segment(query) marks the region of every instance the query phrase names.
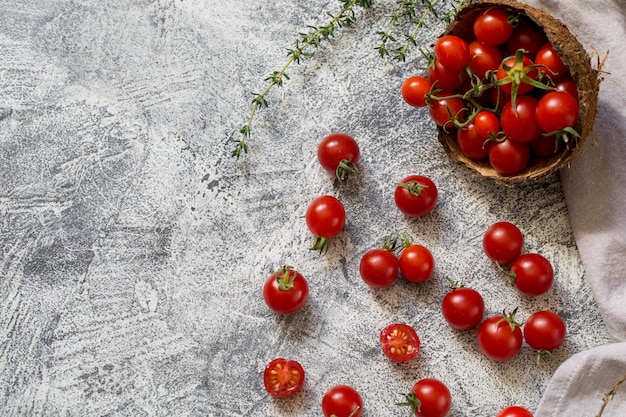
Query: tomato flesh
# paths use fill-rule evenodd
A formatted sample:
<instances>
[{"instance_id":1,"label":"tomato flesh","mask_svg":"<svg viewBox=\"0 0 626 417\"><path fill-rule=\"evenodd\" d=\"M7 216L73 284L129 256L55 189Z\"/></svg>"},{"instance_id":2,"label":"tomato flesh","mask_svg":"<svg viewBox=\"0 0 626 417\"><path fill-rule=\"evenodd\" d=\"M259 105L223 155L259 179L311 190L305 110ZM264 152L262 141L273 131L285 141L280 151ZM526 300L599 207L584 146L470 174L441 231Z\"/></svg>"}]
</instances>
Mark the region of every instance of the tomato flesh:
<instances>
[{"instance_id":1,"label":"tomato flesh","mask_svg":"<svg viewBox=\"0 0 626 417\"><path fill-rule=\"evenodd\" d=\"M380 334L380 340L384 354L390 359L399 362L406 362L416 357L419 351L420 340L414 329L408 325L400 323L394 323L384 328Z\"/></svg>"},{"instance_id":2,"label":"tomato flesh","mask_svg":"<svg viewBox=\"0 0 626 417\"><path fill-rule=\"evenodd\" d=\"M276 358L269 363L265 368L263 378L266 391L272 396L279 398L287 398L297 393L303 386L305 378L305 373L303 367L299 362L282 358Z\"/></svg>"}]
</instances>

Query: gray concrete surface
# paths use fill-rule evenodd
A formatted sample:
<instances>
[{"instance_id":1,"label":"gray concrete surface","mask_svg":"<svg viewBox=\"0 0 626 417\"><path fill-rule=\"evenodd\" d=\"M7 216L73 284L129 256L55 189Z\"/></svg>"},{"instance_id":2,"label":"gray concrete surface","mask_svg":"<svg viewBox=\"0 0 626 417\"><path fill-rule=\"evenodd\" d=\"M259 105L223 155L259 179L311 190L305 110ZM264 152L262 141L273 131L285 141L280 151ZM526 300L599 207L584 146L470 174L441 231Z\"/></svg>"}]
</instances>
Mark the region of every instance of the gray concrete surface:
<instances>
[{"instance_id":1,"label":"gray concrete surface","mask_svg":"<svg viewBox=\"0 0 626 417\"><path fill-rule=\"evenodd\" d=\"M358 24L341 30L312 57L289 71L291 80L268 96L271 106L256 117L248 156L231 159L232 142L250 111L250 92L263 90L265 76L282 66L299 30L325 22L325 12L336 13L340 2L316 0L306 2L221 0L0 1L0 242L2 249L0 288L0 416L319 416L321 397L330 386L343 382L360 390L365 402L364 417L406 415L394 406L418 379L429 376L446 381L454 397L450 416L487 416L512 403L535 409L553 372L569 355L609 341L587 283L569 224L567 207L558 176L534 185L509 188L473 178L448 160L440 149L426 112L406 107L399 94L399 85L423 63L415 52L405 64L379 58L374 48L395 2L376 2L372 10L357 12ZM569 331L565 345L538 367L528 346L512 361L500 364L487 360L477 349L474 331L460 333L445 326L438 307L446 289L445 274L483 292L488 315L518 306L520 320L542 307L556 310L566 318ZM525 250L543 253L556 267L556 285L547 295L531 300L517 294L483 255L479 241L485 228L497 219L517 222L527 238ZM408 232L433 251L437 264L435 278L418 286L401 280L386 290L368 290L358 275L359 258L390 232ZM294 316L280 317L267 310L260 293L265 277L282 264L291 264L308 278L311 292L307 306ZM341 198L349 215L346 227L323 256L308 250L312 238L303 217L308 201L327 192ZM337 130L352 134L361 144L360 174L339 185L316 162L316 142ZM393 185L408 173L427 174L438 184L441 198L434 213L419 219L407 219L393 206ZM260 376L266 363L278 355L300 360L308 374L304 390L289 400L274 400L265 393ZM380 329L395 320L414 325L422 340L421 354L415 361L399 365L384 359L377 340ZM435 23L423 31L419 41L428 46L444 27Z\"/></svg>"}]
</instances>

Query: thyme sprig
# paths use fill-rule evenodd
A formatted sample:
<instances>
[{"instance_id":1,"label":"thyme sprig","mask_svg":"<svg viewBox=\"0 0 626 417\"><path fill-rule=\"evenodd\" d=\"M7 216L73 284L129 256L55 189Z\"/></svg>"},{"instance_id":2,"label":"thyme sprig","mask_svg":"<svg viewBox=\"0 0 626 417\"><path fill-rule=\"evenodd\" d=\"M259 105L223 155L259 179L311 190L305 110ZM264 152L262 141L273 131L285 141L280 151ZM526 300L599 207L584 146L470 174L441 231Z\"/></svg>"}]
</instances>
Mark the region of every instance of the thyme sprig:
<instances>
[{"instance_id":1,"label":"thyme sprig","mask_svg":"<svg viewBox=\"0 0 626 417\"><path fill-rule=\"evenodd\" d=\"M625 380L626 382L626 375L625 375L619 379L603 397L602 401L602 405L596 417L601 417L603 413L609 402L613 399L616 394L619 387Z\"/></svg>"},{"instance_id":2,"label":"thyme sprig","mask_svg":"<svg viewBox=\"0 0 626 417\"><path fill-rule=\"evenodd\" d=\"M398 8L390 17L389 23L384 31L376 32L380 36L381 42L375 49L377 49L381 57L391 56L394 60L405 62L407 55L411 47L418 46L417 36L420 29L427 26L427 20L430 15L446 23L450 23L456 13L461 6L477 1L475 0L456 0L450 10L447 11L445 15L440 16L435 6L440 0L417 0L413 1L405 0L397 0ZM397 42L397 38L393 33L394 27L398 25L403 18L407 20L413 27L410 33L404 35L404 43L390 50L389 43Z\"/></svg>"},{"instance_id":3,"label":"thyme sprig","mask_svg":"<svg viewBox=\"0 0 626 417\"><path fill-rule=\"evenodd\" d=\"M316 48L320 46L323 40L327 40L335 35L335 30L350 25L356 21L354 7L359 6L364 8L368 8L372 5L372 0L340 0L342 7L339 13L335 15L329 14L331 19L327 24L319 26L308 25L309 32L303 33L299 33L300 38L296 40L294 48L288 48L287 53L288 59L280 70L272 72L264 81L269 81L267 87L260 93L252 93L253 97L252 102L252 110L246 123L240 128L241 138L235 141L236 143L231 155L238 158L244 153L248 153L248 142L251 133L253 120L258 110L262 108L267 108L269 104L266 97L273 87L282 87L284 80L290 79L286 72L293 63L300 64L301 60L306 57L310 57L313 53L307 51L312 47Z\"/></svg>"}]
</instances>

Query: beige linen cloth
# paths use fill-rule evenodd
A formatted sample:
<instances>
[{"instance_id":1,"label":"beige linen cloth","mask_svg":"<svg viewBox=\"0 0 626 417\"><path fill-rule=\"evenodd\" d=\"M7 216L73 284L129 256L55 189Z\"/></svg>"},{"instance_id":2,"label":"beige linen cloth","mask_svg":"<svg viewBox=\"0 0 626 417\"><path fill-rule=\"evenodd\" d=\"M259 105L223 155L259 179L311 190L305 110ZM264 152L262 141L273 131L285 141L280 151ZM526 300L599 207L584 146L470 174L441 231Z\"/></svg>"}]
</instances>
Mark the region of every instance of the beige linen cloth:
<instances>
[{"instance_id":1,"label":"beige linen cloth","mask_svg":"<svg viewBox=\"0 0 626 417\"><path fill-rule=\"evenodd\" d=\"M607 328L615 342L576 354L563 363L554 374L535 413L535 417L595 417L599 412L603 396L626 372L626 0L528 0L529 4L545 9L564 21L592 56L609 52L604 68L607 73L601 83L598 111L594 128L594 138L586 142L584 149L568 168L561 170L562 182L573 231L589 283ZM626 417L626 381L619 389L604 411L603 417Z\"/></svg>"}]
</instances>

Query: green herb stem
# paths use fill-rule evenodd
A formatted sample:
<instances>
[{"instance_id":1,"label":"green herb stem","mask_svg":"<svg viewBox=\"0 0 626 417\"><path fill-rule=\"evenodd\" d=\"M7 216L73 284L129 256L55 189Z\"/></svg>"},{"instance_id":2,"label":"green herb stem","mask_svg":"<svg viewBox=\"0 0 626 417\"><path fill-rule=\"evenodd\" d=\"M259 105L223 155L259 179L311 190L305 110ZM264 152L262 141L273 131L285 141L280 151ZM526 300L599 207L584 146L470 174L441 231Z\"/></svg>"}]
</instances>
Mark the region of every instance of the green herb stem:
<instances>
[{"instance_id":1,"label":"green herb stem","mask_svg":"<svg viewBox=\"0 0 626 417\"><path fill-rule=\"evenodd\" d=\"M294 62L298 64L303 57L308 57L312 55L305 50L310 47L318 47L322 40L326 40L333 36L336 28L351 25L355 20L354 8L357 4L363 7L370 7L372 0L340 0L343 4L342 10L336 16L330 15L332 19L327 24L319 27L309 26L309 33L300 33L301 38L296 43L294 49L288 49L288 59L284 65L279 71L275 71L264 80L270 83L261 93L253 93L254 97L252 101L253 105L251 113L247 121L240 129L241 137L236 143L235 148L232 152L232 156L238 158L244 153L248 153L248 142L252 128L252 123L257 112L260 108L268 107L267 94L271 91L273 87L283 87L283 80L290 79L286 72Z\"/></svg>"}]
</instances>

